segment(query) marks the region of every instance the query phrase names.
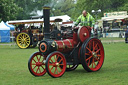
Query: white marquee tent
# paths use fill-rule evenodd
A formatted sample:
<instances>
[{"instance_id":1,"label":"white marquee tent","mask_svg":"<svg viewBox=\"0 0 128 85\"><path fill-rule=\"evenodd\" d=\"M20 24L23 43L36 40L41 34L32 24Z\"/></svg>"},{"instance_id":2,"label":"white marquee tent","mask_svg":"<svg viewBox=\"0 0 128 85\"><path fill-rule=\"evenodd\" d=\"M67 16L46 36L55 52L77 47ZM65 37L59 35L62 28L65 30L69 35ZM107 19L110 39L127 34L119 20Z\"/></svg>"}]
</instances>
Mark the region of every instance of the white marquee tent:
<instances>
[{"instance_id":1,"label":"white marquee tent","mask_svg":"<svg viewBox=\"0 0 128 85\"><path fill-rule=\"evenodd\" d=\"M0 23L0 42L10 42L10 28L8 26L7 27L3 21Z\"/></svg>"}]
</instances>

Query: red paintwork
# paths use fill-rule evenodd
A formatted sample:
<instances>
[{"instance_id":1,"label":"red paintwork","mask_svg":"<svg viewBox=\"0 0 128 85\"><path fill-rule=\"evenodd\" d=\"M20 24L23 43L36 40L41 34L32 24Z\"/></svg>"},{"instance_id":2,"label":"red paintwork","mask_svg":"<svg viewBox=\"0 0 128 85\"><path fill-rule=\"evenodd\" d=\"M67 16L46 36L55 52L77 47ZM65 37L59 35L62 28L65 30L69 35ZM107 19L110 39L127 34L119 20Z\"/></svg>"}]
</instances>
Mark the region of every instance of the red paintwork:
<instances>
[{"instance_id":1,"label":"red paintwork","mask_svg":"<svg viewBox=\"0 0 128 85\"><path fill-rule=\"evenodd\" d=\"M88 38L90 37L90 30L88 29L91 29L84 26L82 28L81 26L78 30L78 39L82 42L83 42ZM86 34L86 35L85 36L85 34Z\"/></svg>"},{"instance_id":2,"label":"red paintwork","mask_svg":"<svg viewBox=\"0 0 128 85\"><path fill-rule=\"evenodd\" d=\"M74 32L73 35L73 41L74 45L77 45L79 41L78 42L78 37L76 32Z\"/></svg>"},{"instance_id":3,"label":"red paintwork","mask_svg":"<svg viewBox=\"0 0 128 85\"><path fill-rule=\"evenodd\" d=\"M92 71L96 71L100 69L101 68L104 61L104 49L102 45L101 41L95 38L93 39L92 39L88 42L86 43L88 43L85 49L85 61L87 64L87 68L88 68ZM97 57L93 57L93 53L96 53ZM92 62L88 62L91 61L92 60ZM95 62L96 61L98 62Z\"/></svg>"},{"instance_id":4,"label":"red paintwork","mask_svg":"<svg viewBox=\"0 0 128 85\"><path fill-rule=\"evenodd\" d=\"M74 44L73 39L63 39L65 40L60 40L56 41L58 40L54 41L57 43L57 51L64 52L69 52L74 48Z\"/></svg>"},{"instance_id":5,"label":"red paintwork","mask_svg":"<svg viewBox=\"0 0 128 85\"><path fill-rule=\"evenodd\" d=\"M45 60L45 56L40 53L41 52L37 52L31 55L31 59L29 61L29 65L28 63L29 67L29 71L35 76L41 76L45 74L46 72L45 65L46 64L41 61Z\"/></svg>"},{"instance_id":6,"label":"red paintwork","mask_svg":"<svg viewBox=\"0 0 128 85\"><path fill-rule=\"evenodd\" d=\"M70 22L62 22L62 24L73 24L73 21L68 21Z\"/></svg>"},{"instance_id":7,"label":"red paintwork","mask_svg":"<svg viewBox=\"0 0 128 85\"><path fill-rule=\"evenodd\" d=\"M88 29L90 28L88 26L88 28L84 26L83 27L79 27L78 29L78 33L74 31L73 36L73 38L71 39L57 40L54 41L57 43L57 51L63 52L66 53L64 52L68 52L72 51L73 48L77 45L80 39L81 42L83 42L88 38L90 37L90 33ZM84 33L88 34L85 36ZM79 40L78 39L79 37Z\"/></svg>"},{"instance_id":8,"label":"red paintwork","mask_svg":"<svg viewBox=\"0 0 128 85\"><path fill-rule=\"evenodd\" d=\"M46 69L49 75L55 78L58 77L62 76L64 73L66 69L66 61L65 57L62 53L58 52L53 52L53 53L48 55L48 60L46 62ZM54 57L57 56L59 57Z\"/></svg>"}]
</instances>

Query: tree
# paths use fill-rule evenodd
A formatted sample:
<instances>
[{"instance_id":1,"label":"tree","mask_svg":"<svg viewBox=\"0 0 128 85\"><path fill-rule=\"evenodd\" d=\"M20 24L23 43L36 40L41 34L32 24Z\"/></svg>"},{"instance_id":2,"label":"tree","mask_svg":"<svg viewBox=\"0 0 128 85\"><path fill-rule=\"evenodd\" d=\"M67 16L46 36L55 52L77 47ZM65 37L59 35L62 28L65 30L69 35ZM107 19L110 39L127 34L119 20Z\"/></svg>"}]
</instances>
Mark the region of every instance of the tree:
<instances>
[{"instance_id":1,"label":"tree","mask_svg":"<svg viewBox=\"0 0 128 85\"><path fill-rule=\"evenodd\" d=\"M125 11L123 10L128 11L128 3L125 3L123 6L119 7L119 10L122 10Z\"/></svg>"},{"instance_id":2,"label":"tree","mask_svg":"<svg viewBox=\"0 0 128 85\"><path fill-rule=\"evenodd\" d=\"M57 0L53 3L55 4L51 7L54 9L51 10L53 14L53 16L63 15L67 14L66 15L72 16L73 13L72 13L75 8L74 9L75 5L73 0ZM56 4L56 2L57 2L57 3Z\"/></svg>"},{"instance_id":3,"label":"tree","mask_svg":"<svg viewBox=\"0 0 128 85\"><path fill-rule=\"evenodd\" d=\"M52 1L50 0L15 0L15 2L19 7L23 8L23 11L19 13L17 19L27 19L31 17L29 16L36 15L37 10L42 10L42 6L47 5Z\"/></svg>"},{"instance_id":4,"label":"tree","mask_svg":"<svg viewBox=\"0 0 128 85\"><path fill-rule=\"evenodd\" d=\"M114 11L118 11L118 8L122 7L124 4L124 3L128 2L127 0L113 0L111 1L112 5L111 3L111 9Z\"/></svg>"},{"instance_id":5,"label":"tree","mask_svg":"<svg viewBox=\"0 0 128 85\"><path fill-rule=\"evenodd\" d=\"M100 17L104 15L102 14L107 11L105 10L109 10L111 6L111 0L78 0L76 5L75 8L75 12L76 12L75 16L78 16L73 18L75 18L75 20L82 12L82 10L86 9L86 10L94 16L96 16L91 13L92 10L96 10L101 9L102 11L99 15Z\"/></svg>"},{"instance_id":6,"label":"tree","mask_svg":"<svg viewBox=\"0 0 128 85\"><path fill-rule=\"evenodd\" d=\"M19 14L17 13L23 9L19 7L12 1L14 0L0 0L0 19L4 21L13 20L11 19L16 19L16 16Z\"/></svg>"}]
</instances>

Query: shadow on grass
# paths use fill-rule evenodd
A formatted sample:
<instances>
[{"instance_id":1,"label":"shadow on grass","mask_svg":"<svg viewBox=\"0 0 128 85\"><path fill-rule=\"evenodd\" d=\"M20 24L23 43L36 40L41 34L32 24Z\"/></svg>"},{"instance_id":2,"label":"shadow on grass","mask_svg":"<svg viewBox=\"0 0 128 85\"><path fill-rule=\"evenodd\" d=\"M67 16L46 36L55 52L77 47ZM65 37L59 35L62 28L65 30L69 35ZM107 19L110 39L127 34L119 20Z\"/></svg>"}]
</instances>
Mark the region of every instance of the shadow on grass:
<instances>
[{"instance_id":1,"label":"shadow on grass","mask_svg":"<svg viewBox=\"0 0 128 85\"><path fill-rule=\"evenodd\" d=\"M124 72L128 72L128 67L127 69L128 63L125 59L124 61L119 62L117 65L109 66L102 66L101 69L95 72L88 72L81 66L75 70L73 71L67 72L65 72L70 74L71 73L76 75L81 74L88 74L86 75L91 74L112 74Z\"/></svg>"}]
</instances>

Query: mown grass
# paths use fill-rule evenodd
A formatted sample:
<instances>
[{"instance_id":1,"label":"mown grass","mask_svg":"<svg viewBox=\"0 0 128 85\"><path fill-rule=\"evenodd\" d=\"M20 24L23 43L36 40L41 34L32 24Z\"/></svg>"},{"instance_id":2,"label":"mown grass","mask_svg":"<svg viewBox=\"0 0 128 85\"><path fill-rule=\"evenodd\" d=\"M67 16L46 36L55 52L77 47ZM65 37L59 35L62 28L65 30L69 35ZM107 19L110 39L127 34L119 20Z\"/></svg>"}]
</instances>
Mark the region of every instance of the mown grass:
<instances>
[{"instance_id":1,"label":"mown grass","mask_svg":"<svg viewBox=\"0 0 128 85\"><path fill-rule=\"evenodd\" d=\"M92 72L90 73L85 71L81 65L74 71L69 72L65 72L65 73L62 77L58 78L53 78L46 74L43 76L39 77L35 77L32 75L30 73L28 69L28 60L31 54L38 50L38 48L20 49L16 46L4 46L0 45L0 85L127 85L128 83L127 79L128 73L128 44L122 43L109 43L111 44L104 43L105 57L104 63L102 68L97 72Z\"/></svg>"},{"instance_id":2,"label":"mown grass","mask_svg":"<svg viewBox=\"0 0 128 85\"><path fill-rule=\"evenodd\" d=\"M108 37L106 38L99 38L102 40L125 40L125 38L121 38L115 37Z\"/></svg>"}]
</instances>

